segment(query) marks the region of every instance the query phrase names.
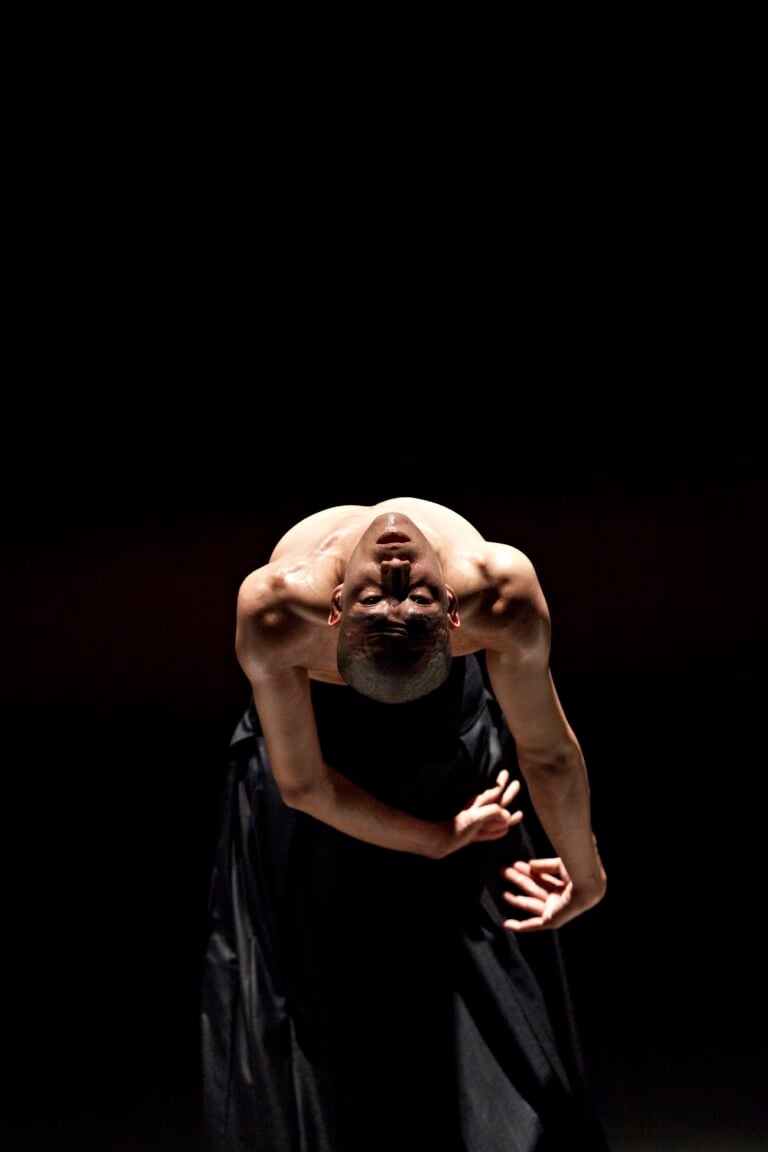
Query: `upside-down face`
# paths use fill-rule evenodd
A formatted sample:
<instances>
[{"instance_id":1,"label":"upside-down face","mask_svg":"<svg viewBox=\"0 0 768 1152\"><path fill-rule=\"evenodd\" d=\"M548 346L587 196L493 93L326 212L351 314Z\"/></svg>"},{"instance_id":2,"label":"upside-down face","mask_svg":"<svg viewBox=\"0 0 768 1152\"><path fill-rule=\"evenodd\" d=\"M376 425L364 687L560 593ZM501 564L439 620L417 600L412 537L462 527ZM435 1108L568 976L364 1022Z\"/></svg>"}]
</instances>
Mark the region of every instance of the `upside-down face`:
<instances>
[{"instance_id":1,"label":"upside-down face","mask_svg":"<svg viewBox=\"0 0 768 1152\"><path fill-rule=\"evenodd\" d=\"M400 513L385 513L375 518L362 535L347 562L344 582L333 591L329 624L339 627L339 667L348 683L354 683L356 676L348 674L353 664L361 672L368 665L368 674L382 681L381 689L365 692L378 698L410 698L408 680L421 696L446 677L450 664L449 628L459 626L455 593L446 585L439 559L426 537L410 518ZM383 687L387 677L391 686Z\"/></svg>"}]
</instances>

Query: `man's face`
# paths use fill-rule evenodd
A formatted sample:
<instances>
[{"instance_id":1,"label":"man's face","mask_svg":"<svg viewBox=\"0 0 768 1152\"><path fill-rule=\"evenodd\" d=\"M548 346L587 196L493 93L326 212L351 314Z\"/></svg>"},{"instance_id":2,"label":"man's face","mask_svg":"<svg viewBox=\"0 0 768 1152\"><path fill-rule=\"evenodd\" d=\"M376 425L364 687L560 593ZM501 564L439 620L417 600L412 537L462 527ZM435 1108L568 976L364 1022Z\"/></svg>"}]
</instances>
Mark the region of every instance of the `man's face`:
<instances>
[{"instance_id":1,"label":"man's face","mask_svg":"<svg viewBox=\"0 0 768 1152\"><path fill-rule=\"evenodd\" d=\"M451 621L455 600L452 591L446 586L439 560L425 536L410 518L400 513L385 513L375 518L360 538L347 564L344 582L334 593L329 624L336 625L344 614L346 634L354 636L356 645L375 658L401 660L406 664L430 647L435 630L441 627L447 612Z\"/></svg>"}]
</instances>

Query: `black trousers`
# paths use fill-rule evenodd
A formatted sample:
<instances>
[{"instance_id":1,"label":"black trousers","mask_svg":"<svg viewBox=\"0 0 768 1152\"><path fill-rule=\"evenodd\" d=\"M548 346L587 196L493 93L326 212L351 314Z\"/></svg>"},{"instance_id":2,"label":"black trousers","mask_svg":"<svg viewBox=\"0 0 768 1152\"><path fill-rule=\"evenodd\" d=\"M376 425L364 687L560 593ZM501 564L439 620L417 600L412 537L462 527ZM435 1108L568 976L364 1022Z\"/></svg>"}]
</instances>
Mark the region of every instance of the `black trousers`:
<instances>
[{"instance_id":1,"label":"black trousers","mask_svg":"<svg viewBox=\"0 0 768 1152\"><path fill-rule=\"evenodd\" d=\"M283 805L271 774L255 711L251 707L233 734L210 897L210 925L202 988L202 1054L207 1152L605 1152L607 1146L584 1081L556 932L520 939L503 929L498 876L502 863L535 854L523 824L494 844L470 846L441 861L381 849L353 839ZM430 820L445 818L494 781L502 766L515 770L513 745L475 657L455 659L450 677L437 692L406 705L380 705L344 687L312 683L313 700L325 759L380 798Z\"/></svg>"}]
</instances>

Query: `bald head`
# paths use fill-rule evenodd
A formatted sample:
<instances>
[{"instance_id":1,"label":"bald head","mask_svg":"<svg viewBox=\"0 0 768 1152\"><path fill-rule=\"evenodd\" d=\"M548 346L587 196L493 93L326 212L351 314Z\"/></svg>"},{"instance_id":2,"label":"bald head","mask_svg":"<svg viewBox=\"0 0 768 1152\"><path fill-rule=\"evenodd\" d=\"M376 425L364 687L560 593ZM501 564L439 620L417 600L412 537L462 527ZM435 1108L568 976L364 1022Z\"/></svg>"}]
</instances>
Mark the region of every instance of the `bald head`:
<instances>
[{"instance_id":1,"label":"bald head","mask_svg":"<svg viewBox=\"0 0 768 1152\"><path fill-rule=\"evenodd\" d=\"M451 664L451 652L448 616L434 617L428 629L422 629L417 638L411 639L407 634L393 635L362 630L349 618L340 624L337 654L338 670L346 683L360 693L380 702L393 704L404 703L423 697L438 688L449 675Z\"/></svg>"}]
</instances>

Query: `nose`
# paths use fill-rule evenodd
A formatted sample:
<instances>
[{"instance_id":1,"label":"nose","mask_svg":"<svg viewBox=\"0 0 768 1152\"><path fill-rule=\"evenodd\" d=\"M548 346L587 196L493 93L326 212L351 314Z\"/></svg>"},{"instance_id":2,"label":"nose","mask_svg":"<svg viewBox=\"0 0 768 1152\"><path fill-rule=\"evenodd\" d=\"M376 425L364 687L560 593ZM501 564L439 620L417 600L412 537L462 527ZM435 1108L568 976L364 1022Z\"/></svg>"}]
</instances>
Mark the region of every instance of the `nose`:
<instances>
[{"instance_id":1,"label":"nose","mask_svg":"<svg viewBox=\"0 0 768 1152\"><path fill-rule=\"evenodd\" d=\"M407 595L410 581L410 574L411 566L409 561L404 559L394 557L381 562L381 577L382 589L385 596L394 598L401 602Z\"/></svg>"}]
</instances>

